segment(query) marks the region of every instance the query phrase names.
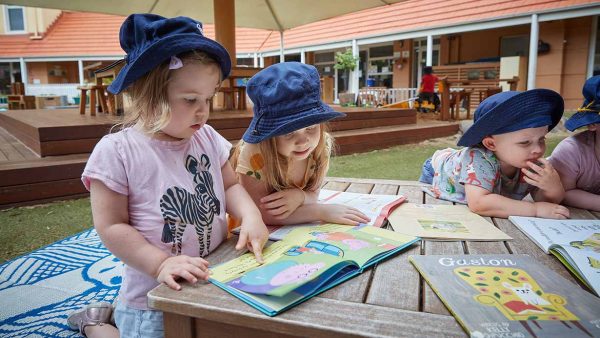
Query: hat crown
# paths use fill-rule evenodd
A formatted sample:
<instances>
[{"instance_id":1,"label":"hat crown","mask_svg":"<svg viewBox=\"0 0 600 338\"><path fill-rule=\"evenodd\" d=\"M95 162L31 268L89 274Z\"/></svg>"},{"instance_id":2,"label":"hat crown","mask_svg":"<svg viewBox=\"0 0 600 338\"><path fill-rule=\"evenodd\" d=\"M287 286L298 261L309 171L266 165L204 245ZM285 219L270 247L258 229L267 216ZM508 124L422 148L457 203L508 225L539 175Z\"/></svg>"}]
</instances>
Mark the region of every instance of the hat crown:
<instances>
[{"instance_id":1,"label":"hat crown","mask_svg":"<svg viewBox=\"0 0 600 338\"><path fill-rule=\"evenodd\" d=\"M474 114L474 123L478 120L489 113L494 111L494 108L501 104L512 97L522 92L516 91L506 91L504 92L498 93L487 98L479 104Z\"/></svg>"},{"instance_id":2,"label":"hat crown","mask_svg":"<svg viewBox=\"0 0 600 338\"><path fill-rule=\"evenodd\" d=\"M197 34L203 38L202 24L190 18L186 17L165 18L159 15L151 14L131 14L123 24L120 31L120 44L124 51L128 54L128 58L134 58L135 56L151 46L159 40L179 34Z\"/></svg>"},{"instance_id":3,"label":"hat crown","mask_svg":"<svg viewBox=\"0 0 600 338\"><path fill-rule=\"evenodd\" d=\"M595 105L600 105L600 75L597 75L590 78L586 81L582 89L582 93L584 97L584 101L583 106L587 106L593 101L595 101Z\"/></svg>"},{"instance_id":4,"label":"hat crown","mask_svg":"<svg viewBox=\"0 0 600 338\"><path fill-rule=\"evenodd\" d=\"M297 62L286 62L273 65L260 71L247 82L247 91L248 95L253 102L255 114L267 114L274 117L286 115L287 113L306 110L311 107L321 104L320 97L320 78L318 72L314 66L304 64Z\"/></svg>"}]
</instances>

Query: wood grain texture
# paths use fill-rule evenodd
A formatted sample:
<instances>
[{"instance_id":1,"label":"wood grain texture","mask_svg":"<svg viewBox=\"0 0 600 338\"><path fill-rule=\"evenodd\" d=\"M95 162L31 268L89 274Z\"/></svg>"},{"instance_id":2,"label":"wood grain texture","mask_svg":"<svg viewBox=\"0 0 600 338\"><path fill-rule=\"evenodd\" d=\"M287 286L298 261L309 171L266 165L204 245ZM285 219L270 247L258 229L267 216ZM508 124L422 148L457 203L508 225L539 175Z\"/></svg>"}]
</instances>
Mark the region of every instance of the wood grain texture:
<instances>
[{"instance_id":1,"label":"wood grain texture","mask_svg":"<svg viewBox=\"0 0 600 338\"><path fill-rule=\"evenodd\" d=\"M498 242L424 241L379 264L360 275L274 317L268 317L211 284L184 285L183 290L177 292L160 285L149 293L149 302L152 307L171 313L194 318L193 323L188 322L195 337L206 336L240 337L253 336L277 337L285 336L336 337L387 337L408 336L431 337L465 337L465 333L440 300L408 260L409 255L458 254L503 254L522 253L531 255L538 261L570 280L575 281L565 267L553 256L547 255L506 219L488 218L500 229L512 237L514 241ZM322 187L331 190L381 194L403 194L415 202L434 204L452 204L423 194L421 182L342 178L328 177ZM238 237L234 236L207 257L211 264L219 264L241 255L233 248ZM584 210L572 209L572 215L578 218L598 218L599 213L594 213Z\"/></svg>"},{"instance_id":2,"label":"wood grain texture","mask_svg":"<svg viewBox=\"0 0 600 338\"><path fill-rule=\"evenodd\" d=\"M464 249L461 241L448 241L444 242L438 241L424 241L424 251L425 255L457 255L464 254ZM447 315L451 315L439 298L423 278L420 279L423 286L423 311L426 312Z\"/></svg>"}]
</instances>

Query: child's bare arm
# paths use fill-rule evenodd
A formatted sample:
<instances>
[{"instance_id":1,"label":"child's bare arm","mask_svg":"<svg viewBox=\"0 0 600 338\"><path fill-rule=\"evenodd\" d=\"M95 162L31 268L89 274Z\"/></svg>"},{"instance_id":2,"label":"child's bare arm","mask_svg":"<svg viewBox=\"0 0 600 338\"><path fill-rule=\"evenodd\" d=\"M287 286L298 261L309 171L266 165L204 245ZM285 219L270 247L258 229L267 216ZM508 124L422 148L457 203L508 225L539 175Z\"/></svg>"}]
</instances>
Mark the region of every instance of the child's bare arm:
<instances>
[{"instance_id":1,"label":"child's bare arm","mask_svg":"<svg viewBox=\"0 0 600 338\"><path fill-rule=\"evenodd\" d=\"M521 169L524 175L524 181L539 188L534 192L533 197L535 201L543 201L555 203L560 203L563 199L565 195L565 190L561 182L561 178L550 162L543 158L538 158L539 164L528 162L530 168L523 168Z\"/></svg>"},{"instance_id":2,"label":"child's bare arm","mask_svg":"<svg viewBox=\"0 0 600 338\"><path fill-rule=\"evenodd\" d=\"M304 204L311 204L317 202L320 189L313 191L307 191L297 188L291 188L272 193L260 199L260 204L263 208L267 209L270 214L280 219L289 217L296 209Z\"/></svg>"},{"instance_id":3,"label":"child's bare arm","mask_svg":"<svg viewBox=\"0 0 600 338\"><path fill-rule=\"evenodd\" d=\"M101 182L93 179L90 186L91 201L94 225L103 243L112 253L126 264L155 278L160 282L164 282L172 288L177 290L181 288L175 279L182 278L194 284L198 279L208 279L208 262L199 257L179 256L171 257L149 242L134 228L129 224L128 207L128 197L111 190Z\"/></svg>"},{"instance_id":4,"label":"child's bare arm","mask_svg":"<svg viewBox=\"0 0 600 338\"><path fill-rule=\"evenodd\" d=\"M294 224L318 221L355 225L359 223L369 222L369 218L356 209L350 207L339 205L328 205L317 203L307 203L300 206L286 217L280 217L269 212L269 209L260 200L269 194L266 183L246 175L240 175L240 182L246 189L254 201L259 207L264 222L269 225L279 225Z\"/></svg>"},{"instance_id":5,"label":"child's bare arm","mask_svg":"<svg viewBox=\"0 0 600 338\"><path fill-rule=\"evenodd\" d=\"M260 212L252 198L244 188L238 181L235 173L230 163L227 161L223 166L221 170L222 172L226 198L227 211L237 218L241 220L241 229L239 239L235 249L239 250L246 247L255 254L256 259L259 263L263 263L262 250L268 238L268 231L263 220Z\"/></svg>"},{"instance_id":6,"label":"child's bare arm","mask_svg":"<svg viewBox=\"0 0 600 338\"><path fill-rule=\"evenodd\" d=\"M565 198L563 199L563 203L570 206L596 211L600 211L600 196L577 188L576 185L576 178L571 175L564 175L559 172L559 174L565 190Z\"/></svg>"},{"instance_id":7,"label":"child's bare arm","mask_svg":"<svg viewBox=\"0 0 600 338\"><path fill-rule=\"evenodd\" d=\"M569 217L569 210L565 207L557 204L546 202L531 202L519 200L515 200L496 194L477 186L466 184L465 189L466 198L470 210L483 216L498 217L506 218L511 215L518 216L527 216L560 219L564 219Z\"/></svg>"}]
</instances>

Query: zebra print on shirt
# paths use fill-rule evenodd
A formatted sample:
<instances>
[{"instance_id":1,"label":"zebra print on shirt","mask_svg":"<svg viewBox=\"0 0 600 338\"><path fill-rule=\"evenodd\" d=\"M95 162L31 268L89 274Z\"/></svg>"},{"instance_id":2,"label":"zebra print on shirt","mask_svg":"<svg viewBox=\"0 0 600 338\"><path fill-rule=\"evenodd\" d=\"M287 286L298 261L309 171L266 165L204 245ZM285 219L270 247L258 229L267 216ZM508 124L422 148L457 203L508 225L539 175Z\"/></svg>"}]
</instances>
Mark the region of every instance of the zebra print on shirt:
<instances>
[{"instance_id":1,"label":"zebra print on shirt","mask_svg":"<svg viewBox=\"0 0 600 338\"><path fill-rule=\"evenodd\" d=\"M209 254L212 226L215 215L220 215L220 202L215 193L213 178L209 171L210 167L210 160L207 155L202 154L199 163L193 155L188 155L186 162L186 170L192 174L195 185L195 193L191 193L184 189L176 186L168 188L160 200L160 207L164 222L162 237L162 243L172 243L172 254L181 255L183 234L188 223L194 226L198 238L199 248L199 256L203 257Z\"/></svg>"}]
</instances>

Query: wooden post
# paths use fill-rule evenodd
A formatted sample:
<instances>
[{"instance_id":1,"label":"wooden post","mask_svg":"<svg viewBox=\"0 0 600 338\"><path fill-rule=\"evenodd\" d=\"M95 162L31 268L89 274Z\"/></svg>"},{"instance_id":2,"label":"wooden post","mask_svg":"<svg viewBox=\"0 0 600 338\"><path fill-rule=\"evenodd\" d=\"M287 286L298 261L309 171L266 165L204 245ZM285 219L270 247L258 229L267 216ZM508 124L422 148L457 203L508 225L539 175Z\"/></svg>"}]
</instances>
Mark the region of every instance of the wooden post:
<instances>
[{"instance_id":1,"label":"wooden post","mask_svg":"<svg viewBox=\"0 0 600 338\"><path fill-rule=\"evenodd\" d=\"M506 82L508 82L510 86L510 90L512 91L516 91L519 81L519 77L517 76L512 76L514 77L510 80Z\"/></svg>"},{"instance_id":2,"label":"wooden post","mask_svg":"<svg viewBox=\"0 0 600 338\"><path fill-rule=\"evenodd\" d=\"M215 33L215 39L225 47L230 55L231 61L233 68L236 64L236 49L235 26L235 0L213 0Z\"/></svg>"},{"instance_id":3,"label":"wooden post","mask_svg":"<svg viewBox=\"0 0 600 338\"><path fill-rule=\"evenodd\" d=\"M441 95L441 109L440 120L444 121L448 121L449 119L449 111L450 105L449 107L450 100L449 89L450 85L447 79L448 78L444 78L439 81L439 87Z\"/></svg>"}]
</instances>

